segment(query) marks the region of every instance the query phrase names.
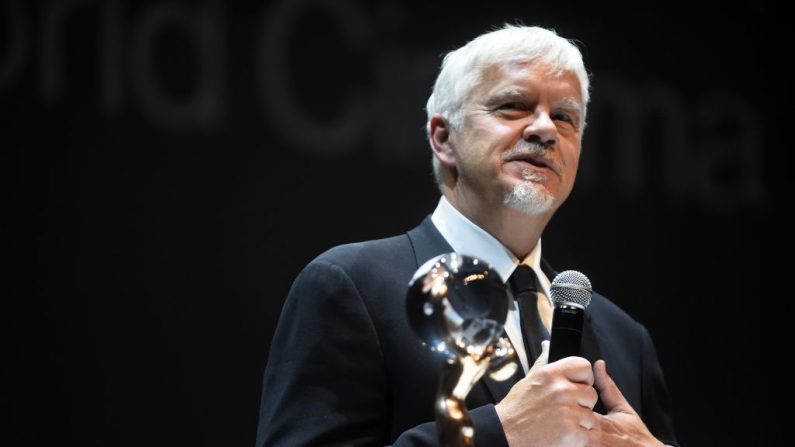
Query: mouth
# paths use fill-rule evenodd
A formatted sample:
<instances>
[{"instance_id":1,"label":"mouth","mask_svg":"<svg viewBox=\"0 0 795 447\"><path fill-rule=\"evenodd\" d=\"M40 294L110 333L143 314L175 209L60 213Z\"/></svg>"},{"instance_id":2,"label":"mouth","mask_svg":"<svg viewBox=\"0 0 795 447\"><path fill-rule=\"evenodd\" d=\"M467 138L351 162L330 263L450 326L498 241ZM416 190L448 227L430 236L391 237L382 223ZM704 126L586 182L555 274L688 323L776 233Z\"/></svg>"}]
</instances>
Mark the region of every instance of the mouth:
<instances>
[{"instance_id":1,"label":"mouth","mask_svg":"<svg viewBox=\"0 0 795 447\"><path fill-rule=\"evenodd\" d=\"M540 155L532 154L516 154L506 158L504 162L516 162L529 165L528 167L533 167L537 169L546 169L550 170L559 176L560 174L559 170L555 164Z\"/></svg>"}]
</instances>

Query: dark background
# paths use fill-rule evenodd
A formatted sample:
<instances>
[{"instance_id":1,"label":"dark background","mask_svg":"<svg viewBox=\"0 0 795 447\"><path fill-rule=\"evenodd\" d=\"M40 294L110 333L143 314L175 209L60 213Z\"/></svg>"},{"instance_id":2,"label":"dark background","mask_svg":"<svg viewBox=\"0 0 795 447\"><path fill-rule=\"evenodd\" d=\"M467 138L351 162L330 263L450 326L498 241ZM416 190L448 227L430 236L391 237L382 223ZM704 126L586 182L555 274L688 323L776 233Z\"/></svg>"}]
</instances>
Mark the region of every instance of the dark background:
<instances>
[{"instance_id":1,"label":"dark background","mask_svg":"<svg viewBox=\"0 0 795 447\"><path fill-rule=\"evenodd\" d=\"M785 378L764 365L784 355L778 341L787 327L787 307L772 279L784 279L771 266L783 243L776 231L791 200L783 194L791 91L779 58L787 58L780 15L762 1L729 6L681 2L629 9L585 3L501 2L464 6L460 2L340 1L217 2L93 0L13 1L0 2L0 142L5 186L2 381L3 418L11 423L4 445L254 445L262 372L281 305L294 276L311 258L338 243L388 236L411 228L433 209L438 197L430 173L430 153L424 138L424 106L443 53L493 27L518 20L550 27L579 42L592 77L592 101L577 188L544 235L544 255L558 268L584 271L597 288L650 328L668 379L680 441L686 445L766 445L776 436L762 403L781 394Z\"/></svg>"}]
</instances>

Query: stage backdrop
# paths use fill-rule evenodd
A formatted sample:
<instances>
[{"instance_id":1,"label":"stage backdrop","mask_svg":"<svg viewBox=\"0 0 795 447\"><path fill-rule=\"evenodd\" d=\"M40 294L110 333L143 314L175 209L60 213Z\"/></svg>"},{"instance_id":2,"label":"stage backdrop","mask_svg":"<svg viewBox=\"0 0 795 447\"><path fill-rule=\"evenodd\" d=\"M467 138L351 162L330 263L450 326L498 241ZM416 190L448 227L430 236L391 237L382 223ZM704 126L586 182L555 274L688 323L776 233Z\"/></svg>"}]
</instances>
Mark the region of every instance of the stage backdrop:
<instances>
[{"instance_id":1,"label":"stage backdrop","mask_svg":"<svg viewBox=\"0 0 795 447\"><path fill-rule=\"evenodd\" d=\"M262 376L275 324L292 279L309 260L336 244L391 235L411 228L434 209L438 196L430 172L430 152L424 136L424 106L443 53L506 21L544 25L578 41L592 75L593 96L576 191L544 234L544 254L557 269L577 269L651 331L670 385L679 437L687 445L767 445L775 436L759 406L789 380L774 364L781 358L787 294L773 260L783 243L775 231L791 199L779 203L787 165L779 154L789 151L791 83L780 69L784 34L775 24L780 16L760 1L736 6L663 3L649 8L613 9L590 2L493 2L462 7L461 2L335 1L284 0L268 2L80 0L3 0L0 7L0 136L5 194L2 383L7 445L32 446L71 444L106 446L168 445L249 446L254 442Z\"/></svg>"}]
</instances>

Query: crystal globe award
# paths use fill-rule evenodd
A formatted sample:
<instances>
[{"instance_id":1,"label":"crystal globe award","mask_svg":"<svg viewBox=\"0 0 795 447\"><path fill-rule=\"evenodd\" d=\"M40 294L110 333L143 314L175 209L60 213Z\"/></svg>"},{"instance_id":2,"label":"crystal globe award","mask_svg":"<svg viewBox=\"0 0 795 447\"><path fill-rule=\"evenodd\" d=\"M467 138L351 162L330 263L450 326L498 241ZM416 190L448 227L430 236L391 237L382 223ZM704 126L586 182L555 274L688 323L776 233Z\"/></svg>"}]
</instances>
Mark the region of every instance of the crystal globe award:
<instances>
[{"instance_id":1,"label":"crystal globe award","mask_svg":"<svg viewBox=\"0 0 795 447\"><path fill-rule=\"evenodd\" d=\"M471 417L465 406L465 398L480 378L488 372L494 380L504 380L512 376L516 370L515 353L510 343L502 334L509 307L509 298L506 287L494 269L487 263L474 257L449 252L430 260L417 270L409 285L406 303L408 321L424 345L443 356L444 362L434 403L434 410L440 446L472 446L474 433Z\"/></svg>"}]
</instances>

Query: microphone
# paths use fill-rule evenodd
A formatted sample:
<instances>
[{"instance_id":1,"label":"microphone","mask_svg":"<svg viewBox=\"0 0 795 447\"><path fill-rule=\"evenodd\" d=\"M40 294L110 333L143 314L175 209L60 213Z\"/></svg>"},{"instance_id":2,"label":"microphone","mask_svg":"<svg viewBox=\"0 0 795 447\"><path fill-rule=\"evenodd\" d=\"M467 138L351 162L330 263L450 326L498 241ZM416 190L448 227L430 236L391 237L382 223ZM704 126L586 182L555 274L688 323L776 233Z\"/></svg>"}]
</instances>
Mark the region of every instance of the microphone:
<instances>
[{"instance_id":1,"label":"microphone","mask_svg":"<svg viewBox=\"0 0 795 447\"><path fill-rule=\"evenodd\" d=\"M589 279L583 274L577 271L569 270L560 273L553 279L550 290L551 297L555 307L553 314L552 327L550 332L549 363L553 362L565 357L574 356L580 356L580 350L584 313L585 309L590 303L592 295L592 288Z\"/></svg>"}]
</instances>

